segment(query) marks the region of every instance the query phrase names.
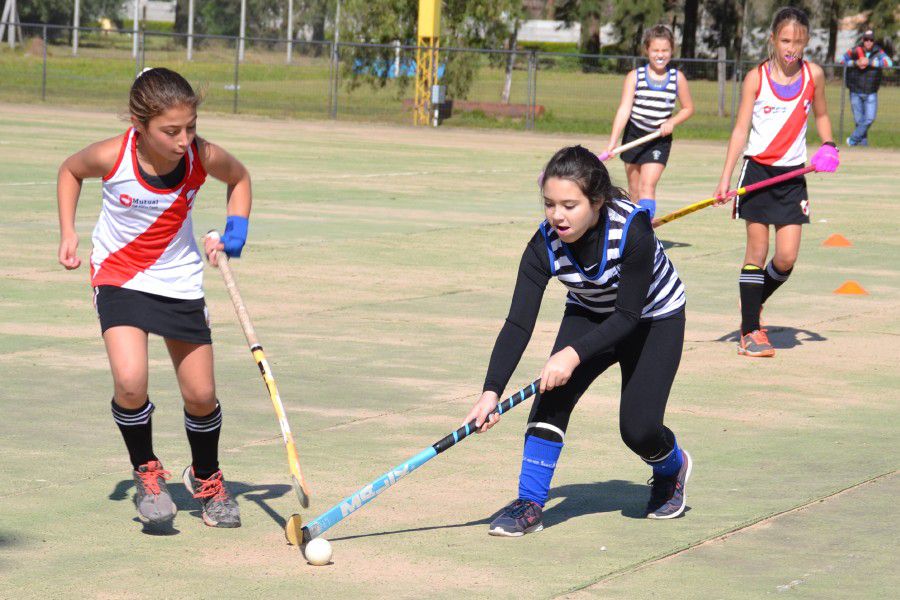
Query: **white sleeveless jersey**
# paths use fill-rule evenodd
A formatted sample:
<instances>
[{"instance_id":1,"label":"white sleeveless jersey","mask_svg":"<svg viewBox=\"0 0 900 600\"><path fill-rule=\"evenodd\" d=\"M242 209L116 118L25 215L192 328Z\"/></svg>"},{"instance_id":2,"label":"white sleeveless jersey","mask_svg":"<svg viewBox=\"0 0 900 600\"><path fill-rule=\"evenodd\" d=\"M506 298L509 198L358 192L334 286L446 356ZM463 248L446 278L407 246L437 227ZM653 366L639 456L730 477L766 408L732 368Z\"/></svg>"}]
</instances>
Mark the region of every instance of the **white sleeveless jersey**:
<instances>
[{"instance_id":1,"label":"white sleeveless jersey","mask_svg":"<svg viewBox=\"0 0 900 600\"><path fill-rule=\"evenodd\" d=\"M594 275L588 275L578 263L571 251L545 219L539 229L544 239L552 274L568 289L567 304L576 304L598 314L610 314L614 312L618 290L621 261L629 227L636 214L647 211L624 199L613 199L603 204L606 220L600 253L601 261ZM641 320L651 320L664 318L682 310L686 302L685 289L674 266L665 253L661 243L657 238L652 279L642 311Z\"/></svg>"},{"instance_id":2,"label":"white sleeveless jersey","mask_svg":"<svg viewBox=\"0 0 900 600\"><path fill-rule=\"evenodd\" d=\"M93 249L91 255L91 286L111 285L178 299L197 299L203 297L202 281L203 267L201 256L193 236L191 211L197 192L206 179L206 173L201 163L196 143L192 143L187 152L184 179L172 189L155 188L144 181L139 172L136 151L137 132L132 128L126 134L115 165L103 179L101 213L92 235Z\"/></svg>"},{"instance_id":3,"label":"white sleeveless jersey","mask_svg":"<svg viewBox=\"0 0 900 600\"><path fill-rule=\"evenodd\" d=\"M809 67L805 61L801 64L801 76L803 80L800 91L793 98L784 98L778 95L772 83L767 61L758 67L760 81L755 100L748 143L745 154L761 164L773 166L792 166L804 164L807 160L806 141L807 119L813 99L815 88Z\"/></svg>"}]
</instances>

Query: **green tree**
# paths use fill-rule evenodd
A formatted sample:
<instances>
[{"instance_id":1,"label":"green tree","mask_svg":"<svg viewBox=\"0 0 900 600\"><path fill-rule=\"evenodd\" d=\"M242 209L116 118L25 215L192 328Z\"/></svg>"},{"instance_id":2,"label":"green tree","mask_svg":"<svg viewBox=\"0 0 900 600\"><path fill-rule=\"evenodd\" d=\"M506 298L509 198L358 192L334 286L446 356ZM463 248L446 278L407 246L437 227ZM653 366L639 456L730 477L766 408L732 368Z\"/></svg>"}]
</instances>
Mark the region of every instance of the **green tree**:
<instances>
[{"instance_id":1,"label":"green tree","mask_svg":"<svg viewBox=\"0 0 900 600\"><path fill-rule=\"evenodd\" d=\"M658 0L617 0L613 20L620 32L623 48L633 55L639 55L642 50L642 39L644 30L662 21L664 14L664 4Z\"/></svg>"}]
</instances>

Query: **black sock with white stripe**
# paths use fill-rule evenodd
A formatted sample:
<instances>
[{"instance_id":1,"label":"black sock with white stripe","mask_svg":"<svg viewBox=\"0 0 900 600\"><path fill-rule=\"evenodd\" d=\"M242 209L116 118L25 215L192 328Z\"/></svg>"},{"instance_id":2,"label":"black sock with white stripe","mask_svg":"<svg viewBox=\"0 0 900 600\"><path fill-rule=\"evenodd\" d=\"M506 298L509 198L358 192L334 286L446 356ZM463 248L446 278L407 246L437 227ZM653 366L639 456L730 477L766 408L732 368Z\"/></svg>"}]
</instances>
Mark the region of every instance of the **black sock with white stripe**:
<instances>
[{"instance_id":1,"label":"black sock with white stripe","mask_svg":"<svg viewBox=\"0 0 900 600\"><path fill-rule=\"evenodd\" d=\"M113 418L119 428L122 435L134 469L152 460L158 460L152 449L152 416L155 406L147 398L146 402L140 407L136 409L123 408L116 404L115 399L111 401Z\"/></svg>"},{"instance_id":2,"label":"black sock with white stripe","mask_svg":"<svg viewBox=\"0 0 900 600\"><path fill-rule=\"evenodd\" d=\"M789 277L793 269L791 268L784 272L779 271L770 259L764 273L764 281L762 299L762 303L765 303L768 299Z\"/></svg>"},{"instance_id":3,"label":"black sock with white stripe","mask_svg":"<svg viewBox=\"0 0 900 600\"><path fill-rule=\"evenodd\" d=\"M217 402L216 408L209 414L201 417L190 415L186 410L184 415L186 431L192 454L192 463L195 477L201 479L207 479L219 470L218 461L218 443L221 430L222 415L220 406Z\"/></svg>"},{"instance_id":4,"label":"black sock with white stripe","mask_svg":"<svg viewBox=\"0 0 900 600\"><path fill-rule=\"evenodd\" d=\"M745 265L740 272L739 282L742 318L741 335L745 335L754 331L760 329L759 316L762 303L764 284L764 272L760 267L753 265Z\"/></svg>"}]
</instances>

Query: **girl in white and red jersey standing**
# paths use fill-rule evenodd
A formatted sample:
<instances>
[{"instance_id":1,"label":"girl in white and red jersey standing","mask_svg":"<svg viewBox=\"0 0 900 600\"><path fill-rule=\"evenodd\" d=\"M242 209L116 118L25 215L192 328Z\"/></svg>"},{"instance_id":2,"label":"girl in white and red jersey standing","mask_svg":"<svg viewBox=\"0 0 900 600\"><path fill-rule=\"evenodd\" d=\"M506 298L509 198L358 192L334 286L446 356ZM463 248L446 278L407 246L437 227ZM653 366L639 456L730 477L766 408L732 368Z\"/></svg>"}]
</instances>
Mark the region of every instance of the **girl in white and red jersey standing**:
<instances>
[{"instance_id":1,"label":"girl in white and red jersey standing","mask_svg":"<svg viewBox=\"0 0 900 600\"><path fill-rule=\"evenodd\" d=\"M230 257L239 257L246 240L251 202L251 184L248 172L240 162L218 146L196 136L197 107L201 98L181 75L164 68L146 69L132 84L129 101L131 128L123 134L91 145L66 159L59 170L57 190L60 228L59 262L68 270L80 267L74 217L83 179L102 177L102 210L92 236L93 248L90 258L91 286L113 377L112 416L121 431L132 463L136 492L134 500L142 523L159 526L170 523L178 511L164 483L170 476L152 449L151 416L155 408L148 396L148 333L163 337L175 369L184 403L184 421L193 459L182 475L186 486L200 504L204 523L216 527L240 527L239 507L226 486L218 461L218 443L223 418L215 390L211 338L202 286L203 262L193 235L191 211L207 173L227 184L227 223L219 244L208 240L203 251L214 265L221 250Z\"/></svg>"},{"instance_id":2,"label":"girl in white and red jersey standing","mask_svg":"<svg viewBox=\"0 0 900 600\"><path fill-rule=\"evenodd\" d=\"M807 159L806 136L808 113L812 107L818 132L823 144L809 162L818 172L833 172L838 168L839 160L826 107L824 72L820 66L803 60L802 55L809 38L809 21L804 11L787 6L776 13L771 29L769 58L747 74L743 83L741 101L716 195L724 201L738 157L743 153L744 161L738 186L744 186L803 167ZM802 224L809 223L809 207L805 178L798 177L735 199L733 217L746 220L747 244L739 280L742 320L738 353L745 356L772 357L775 351L759 323L763 304L791 273L799 251ZM767 265L770 224L775 227L775 253Z\"/></svg>"}]
</instances>

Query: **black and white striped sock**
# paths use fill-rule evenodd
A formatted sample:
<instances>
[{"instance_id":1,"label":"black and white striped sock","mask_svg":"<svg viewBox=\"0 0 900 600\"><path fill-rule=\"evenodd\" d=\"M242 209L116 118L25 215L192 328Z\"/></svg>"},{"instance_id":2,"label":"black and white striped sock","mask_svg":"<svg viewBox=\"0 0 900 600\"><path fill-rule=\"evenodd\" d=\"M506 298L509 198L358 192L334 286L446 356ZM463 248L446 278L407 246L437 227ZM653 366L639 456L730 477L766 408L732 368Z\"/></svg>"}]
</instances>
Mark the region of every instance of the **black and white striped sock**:
<instances>
[{"instance_id":1,"label":"black and white striped sock","mask_svg":"<svg viewBox=\"0 0 900 600\"><path fill-rule=\"evenodd\" d=\"M770 260L765 269L762 299L762 303L765 303L768 299L789 277L793 269L791 268L784 272L779 271Z\"/></svg>"},{"instance_id":2,"label":"black and white striped sock","mask_svg":"<svg viewBox=\"0 0 900 600\"><path fill-rule=\"evenodd\" d=\"M741 335L745 335L754 331L760 329L759 314L762 303L762 298L764 283L764 272L760 267L753 265L745 265L740 272L739 283L742 316Z\"/></svg>"},{"instance_id":3,"label":"black and white striped sock","mask_svg":"<svg viewBox=\"0 0 900 600\"><path fill-rule=\"evenodd\" d=\"M209 414L205 416L194 416L185 411L184 415L186 431L192 454L192 462L195 477L202 479L207 479L219 470L218 461L218 443L221 430L222 414L220 406L217 402L215 409Z\"/></svg>"},{"instance_id":4,"label":"black and white striped sock","mask_svg":"<svg viewBox=\"0 0 900 600\"><path fill-rule=\"evenodd\" d=\"M119 428L122 435L134 469L152 460L158 460L153 451L152 444L152 415L155 407L148 397L146 401L141 407L134 409L127 409L116 404L115 399L111 401L113 418Z\"/></svg>"}]
</instances>

